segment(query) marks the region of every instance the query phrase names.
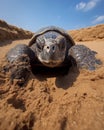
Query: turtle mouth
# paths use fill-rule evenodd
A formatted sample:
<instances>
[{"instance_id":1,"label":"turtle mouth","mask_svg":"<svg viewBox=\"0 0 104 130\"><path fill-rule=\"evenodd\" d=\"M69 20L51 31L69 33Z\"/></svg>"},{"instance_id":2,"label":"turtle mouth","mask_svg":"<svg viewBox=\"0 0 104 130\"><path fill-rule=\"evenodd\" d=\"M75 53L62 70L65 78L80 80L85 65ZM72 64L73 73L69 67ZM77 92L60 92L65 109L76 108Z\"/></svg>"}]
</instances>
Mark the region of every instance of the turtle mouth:
<instances>
[{"instance_id":1,"label":"turtle mouth","mask_svg":"<svg viewBox=\"0 0 104 130\"><path fill-rule=\"evenodd\" d=\"M60 59L52 59L44 58L40 56L38 56L39 61L45 66L53 68L56 67L60 66L64 60L65 59L61 57Z\"/></svg>"},{"instance_id":2,"label":"turtle mouth","mask_svg":"<svg viewBox=\"0 0 104 130\"><path fill-rule=\"evenodd\" d=\"M53 68L58 66L63 62L61 61L42 61L42 64L48 67L49 67Z\"/></svg>"}]
</instances>

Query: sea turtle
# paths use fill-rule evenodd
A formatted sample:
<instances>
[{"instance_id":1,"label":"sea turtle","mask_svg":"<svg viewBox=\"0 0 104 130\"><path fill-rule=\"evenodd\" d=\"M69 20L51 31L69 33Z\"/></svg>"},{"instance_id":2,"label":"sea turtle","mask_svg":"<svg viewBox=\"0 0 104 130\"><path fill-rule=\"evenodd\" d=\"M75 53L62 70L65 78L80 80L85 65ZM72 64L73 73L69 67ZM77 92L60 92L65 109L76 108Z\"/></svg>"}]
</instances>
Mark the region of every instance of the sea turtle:
<instances>
[{"instance_id":1,"label":"sea turtle","mask_svg":"<svg viewBox=\"0 0 104 130\"><path fill-rule=\"evenodd\" d=\"M8 67L11 74L11 80L12 82L15 78L17 80L19 85L22 85L25 81L32 69L36 70L35 69L36 66L44 66L48 68L56 68L60 67L71 66L73 60L75 61L78 68L84 68L90 70L95 70L97 65L101 64L100 60L96 59L95 55L96 53L87 47L83 45L75 45L75 43L73 39L71 37L65 30L58 27L52 26L48 26L50 27L43 28L36 32L29 42L29 44L28 45L22 44L17 45L13 48L6 54L6 58L8 62Z\"/></svg>"}]
</instances>

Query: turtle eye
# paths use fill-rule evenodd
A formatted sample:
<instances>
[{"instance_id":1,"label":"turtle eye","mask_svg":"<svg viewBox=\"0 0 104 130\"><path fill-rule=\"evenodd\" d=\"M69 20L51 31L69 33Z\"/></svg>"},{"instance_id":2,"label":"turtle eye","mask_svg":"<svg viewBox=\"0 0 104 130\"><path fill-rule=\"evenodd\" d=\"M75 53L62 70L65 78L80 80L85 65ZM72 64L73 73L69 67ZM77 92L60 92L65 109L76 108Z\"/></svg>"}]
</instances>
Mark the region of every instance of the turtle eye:
<instances>
[{"instance_id":1,"label":"turtle eye","mask_svg":"<svg viewBox=\"0 0 104 130\"><path fill-rule=\"evenodd\" d=\"M58 42L59 48L60 50L64 50L65 48L65 46L66 42L64 38L59 38L57 42Z\"/></svg>"},{"instance_id":2,"label":"turtle eye","mask_svg":"<svg viewBox=\"0 0 104 130\"><path fill-rule=\"evenodd\" d=\"M64 39L61 43L60 41L60 49L63 49L61 50L65 49L65 43Z\"/></svg>"},{"instance_id":3,"label":"turtle eye","mask_svg":"<svg viewBox=\"0 0 104 130\"><path fill-rule=\"evenodd\" d=\"M37 40L36 45L39 51L42 51L44 47L45 43L44 40Z\"/></svg>"},{"instance_id":4,"label":"turtle eye","mask_svg":"<svg viewBox=\"0 0 104 130\"><path fill-rule=\"evenodd\" d=\"M38 43L36 44L38 49L41 50L42 50L42 48L40 44Z\"/></svg>"}]
</instances>

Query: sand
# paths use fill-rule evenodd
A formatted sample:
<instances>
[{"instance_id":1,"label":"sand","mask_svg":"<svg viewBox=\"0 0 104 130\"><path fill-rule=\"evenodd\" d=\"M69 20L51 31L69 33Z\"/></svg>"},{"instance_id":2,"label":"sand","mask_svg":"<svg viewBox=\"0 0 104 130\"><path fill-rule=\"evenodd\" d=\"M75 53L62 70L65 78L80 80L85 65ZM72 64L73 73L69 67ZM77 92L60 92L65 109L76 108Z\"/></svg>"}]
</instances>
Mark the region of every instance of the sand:
<instances>
[{"instance_id":1,"label":"sand","mask_svg":"<svg viewBox=\"0 0 104 130\"><path fill-rule=\"evenodd\" d=\"M57 72L53 75L47 74L49 75L43 74L31 74L28 79L26 83L23 87L19 87L15 84L11 85L9 76L4 74L2 71L2 67L5 63L5 56L8 51L16 45L21 43L28 44L29 39L33 34L32 32L24 30L8 24L4 21L0 19L0 130L59 130L104 130L104 24L91 27L83 29L70 31L71 35L77 44L83 44L95 51L98 52L97 57L103 61L103 65L96 70L92 72L85 70L80 71L76 68L71 67L67 75L63 75ZM14 39L25 39L23 40L19 40L11 41Z\"/></svg>"},{"instance_id":2,"label":"sand","mask_svg":"<svg viewBox=\"0 0 104 130\"><path fill-rule=\"evenodd\" d=\"M9 77L0 73L0 130L57 130L104 130L104 65L103 65L95 71L91 72L85 70L79 71L75 68L70 69L67 75L57 75L53 77L50 77L46 75L35 75L31 74L27 83L24 87L19 87L15 85L10 85L9 81ZM0 66L3 66L4 57L8 50L18 44L23 43L27 44L29 40L19 40L15 41L8 41L1 44L0 49ZM83 44L94 50L98 52L97 57L101 59L104 64L104 41L96 40L97 41L81 42L79 44Z\"/></svg>"},{"instance_id":3,"label":"sand","mask_svg":"<svg viewBox=\"0 0 104 130\"><path fill-rule=\"evenodd\" d=\"M104 24L99 24L99 25L87 27L88 28L83 28L76 30L72 30L68 31L69 33L75 41L94 41L100 39L98 40L103 40L104 42Z\"/></svg>"},{"instance_id":4,"label":"sand","mask_svg":"<svg viewBox=\"0 0 104 130\"><path fill-rule=\"evenodd\" d=\"M0 41L3 41L1 42L8 40L24 39L28 39L32 37L33 33L29 31L23 29L9 24L5 21L4 20L0 20Z\"/></svg>"}]
</instances>

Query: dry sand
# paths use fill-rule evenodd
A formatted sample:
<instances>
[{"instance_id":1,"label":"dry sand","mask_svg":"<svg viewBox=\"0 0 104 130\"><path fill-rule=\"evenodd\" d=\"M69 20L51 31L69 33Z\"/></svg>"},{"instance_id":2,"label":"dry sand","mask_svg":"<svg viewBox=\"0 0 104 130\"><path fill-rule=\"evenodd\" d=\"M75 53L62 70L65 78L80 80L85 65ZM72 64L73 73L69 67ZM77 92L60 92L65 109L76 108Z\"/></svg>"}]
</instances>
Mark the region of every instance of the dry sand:
<instances>
[{"instance_id":1,"label":"dry sand","mask_svg":"<svg viewBox=\"0 0 104 130\"><path fill-rule=\"evenodd\" d=\"M28 82L24 87L20 88L18 86L10 85L9 82L9 78L1 73L0 74L0 130L57 130L104 130L104 66L92 72L87 71L83 70L80 73L77 69L71 68L68 74L63 76L59 75L54 77L50 77L43 75L31 75ZM9 41L1 44L0 49L0 63L2 66L4 57L8 50L17 44L22 43L27 44L29 40L20 40L16 41ZM104 62L104 41L94 41L92 42L86 42L82 43L94 50L98 52L98 57Z\"/></svg>"},{"instance_id":2,"label":"dry sand","mask_svg":"<svg viewBox=\"0 0 104 130\"><path fill-rule=\"evenodd\" d=\"M95 26L79 29L77 30L73 30L69 31L69 33L73 38L75 41L94 41L100 39L98 40L103 40L104 42L104 24L100 24Z\"/></svg>"},{"instance_id":3,"label":"dry sand","mask_svg":"<svg viewBox=\"0 0 104 130\"><path fill-rule=\"evenodd\" d=\"M9 49L14 47L16 45L21 43L28 44L29 40L24 40L10 41L11 39L22 38L29 38L33 33L25 31L13 26L9 25L4 21L0 21L0 41L7 41L5 42L0 42L0 130L59 130L104 130L104 24L93 27L90 27L86 29L83 29L70 32L73 38L79 43L76 44L83 44L87 46L93 50L98 52L97 57L101 59L103 63L103 65L95 71L91 72L85 70L79 71L75 68L70 68L70 69L67 75L63 75L57 74L53 76L40 74L36 75L31 74L26 84L21 88L15 85L10 85L8 75L4 75L1 71L2 67L4 63L5 55ZM86 42L79 42L80 41L88 41Z\"/></svg>"},{"instance_id":4,"label":"dry sand","mask_svg":"<svg viewBox=\"0 0 104 130\"><path fill-rule=\"evenodd\" d=\"M23 39L28 39L32 37L33 33L29 31L25 30L24 30L21 28L11 25L6 22L2 20L0 20L0 41L10 40Z\"/></svg>"}]
</instances>

